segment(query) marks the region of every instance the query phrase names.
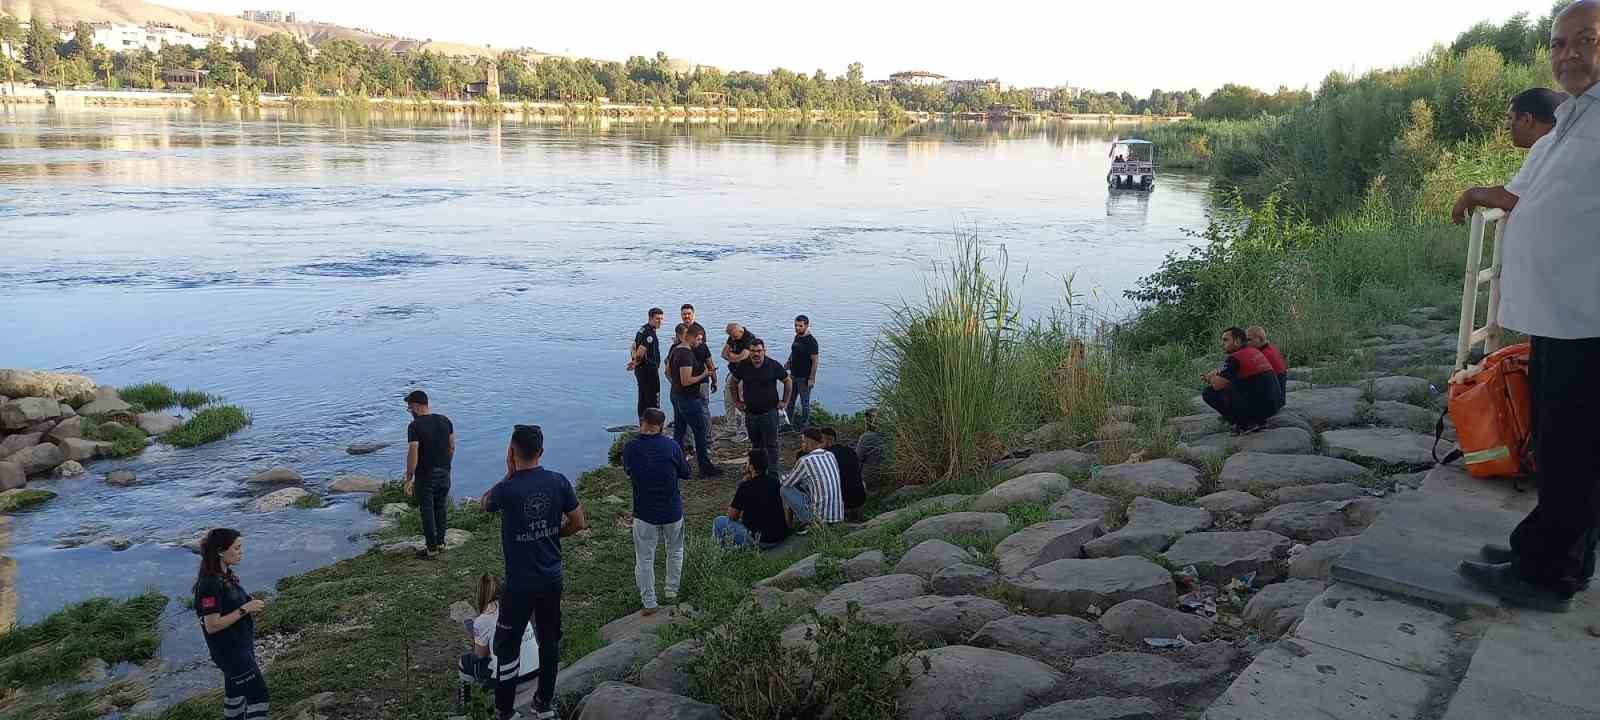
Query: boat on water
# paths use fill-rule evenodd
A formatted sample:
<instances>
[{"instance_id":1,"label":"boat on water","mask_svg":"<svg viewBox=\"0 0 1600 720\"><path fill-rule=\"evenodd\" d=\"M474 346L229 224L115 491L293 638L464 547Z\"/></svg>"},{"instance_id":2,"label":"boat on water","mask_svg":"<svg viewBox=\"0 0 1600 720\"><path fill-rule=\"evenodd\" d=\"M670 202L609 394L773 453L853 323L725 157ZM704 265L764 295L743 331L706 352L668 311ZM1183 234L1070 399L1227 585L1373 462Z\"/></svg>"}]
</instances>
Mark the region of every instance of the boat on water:
<instances>
[{"instance_id":1,"label":"boat on water","mask_svg":"<svg viewBox=\"0 0 1600 720\"><path fill-rule=\"evenodd\" d=\"M1154 188L1156 180L1155 154L1156 146L1153 142L1135 139L1119 139L1114 141L1108 154L1112 161L1107 177L1108 186L1112 189L1125 189L1149 191Z\"/></svg>"}]
</instances>

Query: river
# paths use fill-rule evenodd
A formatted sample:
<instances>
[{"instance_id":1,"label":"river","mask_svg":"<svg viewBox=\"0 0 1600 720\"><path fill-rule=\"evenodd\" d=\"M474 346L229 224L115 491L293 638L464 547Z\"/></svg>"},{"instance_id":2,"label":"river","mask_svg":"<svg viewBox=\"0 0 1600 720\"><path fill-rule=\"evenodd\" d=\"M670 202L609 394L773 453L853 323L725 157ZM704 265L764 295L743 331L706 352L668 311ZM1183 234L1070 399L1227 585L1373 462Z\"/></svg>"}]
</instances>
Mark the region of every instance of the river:
<instances>
[{"instance_id":1,"label":"river","mask_svg":"<svg viewBox=\"0 0 1600 720\"><path fill-rule=\"evenodd\" d=\"M152 380L219 393L253 414L253 426L221 442L188 451L157 445L135 459L94 463L85 477L45 483L61 497L15 519L9 554L18 559L19 622L33 622L71 601L154 588L178 599L187 593L197 561L176 543L214 525L238 526L251 538L243 576L252 589L361 552L375 523L356 496L334 496L324 509L251 513L246 477L276 464L297 468L315 490L343 471L395 479L404 468L405 391L424 387L459 434L454 494L474 496L499 476L510 425L536 421L547 432L546 464L573 477L605 460L609 425L630 422L634 391L624 354L648 307L694 302L717 347L725 322L742 321L786 358L794 314L809 314L822 352L816 399L833 409L855 410L864 404L869 348L892 303L921 296L924 273L962 231L1008 249L1026 309L1042 313L1060 301L1067 276L1080 301L1119 313L1122 292L1205 225L1208 201L1204 179L1165 174L1154 193L1108 191L1103 181L1110 138L1133 129L1048 123L880 125L718 125L522 122L518 116L367 116L311 111L79 110L0 105L0 367L78 370L112 386ZM169 605L163 656L175 667L195 665L205 651L181 605ZM59 547L73 537L128 536L133 548ZM372 438L396 443L373 455L348 456L347 444ZM137 487L109 487L103 476L123 467L139 474ZM214 684L209 668L194 683Z\"/></svg>"}]
</instances>

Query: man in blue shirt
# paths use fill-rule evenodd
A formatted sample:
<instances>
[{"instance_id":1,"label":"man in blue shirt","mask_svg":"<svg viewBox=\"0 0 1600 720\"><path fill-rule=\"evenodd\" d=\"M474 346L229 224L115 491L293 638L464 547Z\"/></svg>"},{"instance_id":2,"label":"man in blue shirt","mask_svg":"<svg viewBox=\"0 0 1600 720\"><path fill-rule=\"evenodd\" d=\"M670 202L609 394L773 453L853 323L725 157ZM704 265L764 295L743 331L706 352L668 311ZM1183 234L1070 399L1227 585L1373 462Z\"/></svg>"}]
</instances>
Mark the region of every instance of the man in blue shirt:
<instances>
[{"instance_id":1,"label":"man in blue shirt","mask_svg":"<svg viewBox=\"0 0 1600 720\"><path fill-rule=\"evenodd\" d=\"M689 478L691 473L680 446L672 439L664 436L665 414L658 408L649 408L641 415L639 436L627 444L622 453L622 465L630 479L633 491L633 534L635 549L635 577L645 615L654 615L657 608L654 567L656 547L664 538L667 551L666 587L662 597L669 605L676 602L684 557L683 546L683 505L678 483Z\"/></svg>"},{"instance_id":2,"label":"man in blue shirt","mask_svg":"<svg viewBox=\"0 0 1600 720\"><path fill-rule=\"evenodd\" d=\"M542 431L537 425L516 425L506 455L507 475L480 498L483 511L502 513L501 539L505 565L505 580L494 641L494 654L497 659L495 701L499 720L513 717L516 686L511 680L520 676L520 645L530 617L534 623L540 654L540 679L534 707L529 715L537 720L551 720L557 716L552 706L560 651L561 621L560 603L563 584L560 539L586 528L584 513L577 500L573 486L564 475L540 467L544 442Z\"/></svg>"}]
</instances>

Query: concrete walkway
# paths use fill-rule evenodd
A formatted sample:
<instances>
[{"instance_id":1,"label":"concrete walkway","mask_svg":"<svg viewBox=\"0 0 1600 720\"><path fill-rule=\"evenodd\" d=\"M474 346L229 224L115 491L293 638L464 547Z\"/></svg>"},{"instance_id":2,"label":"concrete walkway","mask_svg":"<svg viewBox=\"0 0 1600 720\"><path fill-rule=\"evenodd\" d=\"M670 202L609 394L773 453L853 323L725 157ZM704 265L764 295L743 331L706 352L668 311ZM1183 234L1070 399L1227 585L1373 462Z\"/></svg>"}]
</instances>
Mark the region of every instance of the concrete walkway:
<instances>
[{"instance_id":1,"label":"concrete walkway","mask_svg":"<svg viewBox=\"0 0 1600 720\"><path fill-rule=\"evenodd\" d=\"M1262 653L1205 713L1206 720L1285 720L1303 718L1338 720L1600 720L1600 589L1579 595L1570 614L1552 614L1508 608L1459 579L1453 570L1460 560L1473 558L1483 543L1504 543L1508 532L1535 502L1533 489L1518 494L1509 482L1476 480L1454 466L1433 468L1418 491L1398 498L1333 567L1334 584L1308 606L1300 625L1274 647Z\"/></svg>"}]
</instances>

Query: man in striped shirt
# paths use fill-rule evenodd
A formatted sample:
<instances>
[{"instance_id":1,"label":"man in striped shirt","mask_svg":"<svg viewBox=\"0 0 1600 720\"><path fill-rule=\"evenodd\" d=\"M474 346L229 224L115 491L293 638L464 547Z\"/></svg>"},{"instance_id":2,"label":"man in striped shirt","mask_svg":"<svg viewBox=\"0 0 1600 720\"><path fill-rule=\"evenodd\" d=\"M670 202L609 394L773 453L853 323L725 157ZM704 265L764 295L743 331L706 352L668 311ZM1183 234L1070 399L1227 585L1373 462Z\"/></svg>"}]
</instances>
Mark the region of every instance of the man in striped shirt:
<instances>
[{"instance_id":1,"label":"man in striped shirt","mask_svg":"<svg viewBox=\"0 0 1600 720\"><path fill-rule=\"evenodd\" d=\"M820 430L808 427L802 432L801 445L802 455L792 469L781 481L781 488L785 503L799 522L813 518L821 523L830 524L844 521L844 508L839 467L832 453L827 450L824 436ZM804 498L796 497L803 492Z\"/></svg>"}]
</instances>

